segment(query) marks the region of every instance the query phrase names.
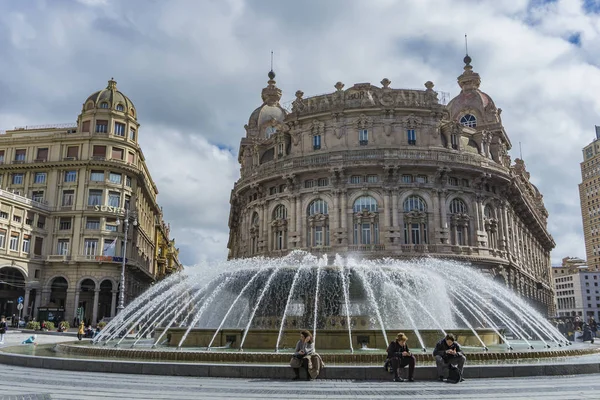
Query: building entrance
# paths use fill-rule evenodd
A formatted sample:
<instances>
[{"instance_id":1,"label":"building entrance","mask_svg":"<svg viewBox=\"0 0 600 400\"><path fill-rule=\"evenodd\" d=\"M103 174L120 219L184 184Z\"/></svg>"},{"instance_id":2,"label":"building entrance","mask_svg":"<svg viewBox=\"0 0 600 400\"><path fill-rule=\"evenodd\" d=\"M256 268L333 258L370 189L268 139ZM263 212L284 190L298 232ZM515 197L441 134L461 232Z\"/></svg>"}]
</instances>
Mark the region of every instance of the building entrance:
<instances>
[{"instance_id":1,"label":"building entrance","mask_svg":"<svg viewBox=\"0 0 600 400\"><path fill-rule=\"evenodd\" d=\"M19 314L17 307L19 297L25 297L25 277L21 271L12 267L4 267L0 269L0 314L4 315L8 318L12 318L14 316L18 318Z\"/></svg>"}]
</instances>

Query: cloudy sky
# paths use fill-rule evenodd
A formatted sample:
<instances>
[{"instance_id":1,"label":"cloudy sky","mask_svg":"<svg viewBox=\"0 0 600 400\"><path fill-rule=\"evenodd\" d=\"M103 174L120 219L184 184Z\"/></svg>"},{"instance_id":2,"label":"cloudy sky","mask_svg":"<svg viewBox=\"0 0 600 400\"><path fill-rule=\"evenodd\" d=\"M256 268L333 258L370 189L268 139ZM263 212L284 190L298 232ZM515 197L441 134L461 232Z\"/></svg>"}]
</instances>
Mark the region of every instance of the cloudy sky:
<instances>
[{"instance_id":1,"label":"cloudy sky","mask_svg":"<svg viewBox=\"0 0 600 400\"><path fill-rule=\"evenodd\" d=\"M474 68L482 77L482 87L503 110L503 122L513 144L512 158L519 157L519 141L532 180L540 189L550 213L549 228L556 241L553 263L565 256L585 256L578 191L582 147L595 138L594 125L600 123L600 6L599 0L528 1L522 0L470 1L447 0L245 0L24 0L0 2L0 130L16 126L74 122L87 95L104 87L111 76L136 105L141 125L140 142L160 191L159 199L180 248L182 261L188 266L203 260L225 259L227 252L229 193L238 176L237 149L250 113L261 104L260 91L266 84L271 49L274 53L278 85L284 92L283 101L291 101L299 88L308 96L331 91L338 80L348 85L358 82L377 83L386 76L395 88L422 88L427 79L435 82L435 89L457 95L456 77L462 72L465 32L469 37L469 50Z\"/></svg>"}]
</instances>

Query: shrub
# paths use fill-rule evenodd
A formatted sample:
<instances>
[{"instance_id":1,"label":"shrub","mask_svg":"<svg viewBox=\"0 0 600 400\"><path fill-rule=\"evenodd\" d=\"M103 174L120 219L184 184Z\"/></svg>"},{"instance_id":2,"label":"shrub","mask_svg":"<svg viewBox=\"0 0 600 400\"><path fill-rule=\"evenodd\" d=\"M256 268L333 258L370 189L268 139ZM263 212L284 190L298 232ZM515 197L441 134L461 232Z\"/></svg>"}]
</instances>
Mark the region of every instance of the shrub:
<instances>
[{"instance_id":1,"label":"shrub","mask_svg":"<svg viewBox=\"0 0 600 400\"><path fill-rule=\"evenodd\" d=\"M29 321L26 326L27 329L38 330L40 329L40 323L36 321Z\"/></svg>"},{"instance_id":2,"label":"shrub","mask_svg":"<svg viewBox=\"0 0 600 400\"><path fill-rule=\"evenodd\" d=\"M101 329L102 329L108 324L104 321L100 321L102 322L98 322L97 327Z\"/></svg>"},{"instance_id":3,"label":"shrub","mask_svg":"<svg viewBox=\"0 0 600 400\"><path fill-rule=\"evenodd\" d=\"M62 328L63 330L67 330L71 327L70 326L69 322L65 321L63 321L58 325L63 327Z\"/></svg>"},{"instance_id":4,"label":"shrub","mask_svg":"<svg viewBox=\"0 0 600 400\"><path fill-rule=\"evenodd\" d=\"M52 322L48 321L44 321L45 328L50 331L55 329L55 324Z\"/></svg>"}]
</instances>

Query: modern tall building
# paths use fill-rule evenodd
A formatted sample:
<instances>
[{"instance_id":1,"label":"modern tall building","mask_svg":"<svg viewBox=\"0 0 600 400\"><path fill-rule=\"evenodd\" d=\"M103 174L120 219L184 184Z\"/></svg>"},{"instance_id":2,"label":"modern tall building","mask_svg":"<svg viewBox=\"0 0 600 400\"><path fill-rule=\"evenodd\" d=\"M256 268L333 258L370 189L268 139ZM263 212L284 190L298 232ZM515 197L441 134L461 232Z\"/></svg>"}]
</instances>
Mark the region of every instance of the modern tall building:
<instances>
[{"instance_id":1,"label":"modern tall building","mask_svg":"<svg viewBox=\"0 0 600 400\"><path fill-rule=\"evenodd\" d=\"M582 182L579 186L580 199L585 241L587 262L589 268L598 270L600 263L600 197L599 193L600 183L600 127L596 125L596 139L592 142L583 148L583 160L580 165L581 166Z\"/></svg>"},{"instance_id":2,"label":"modern tall building","mask_svg":"<svg viewBox=\"0 0 600 400\"><path fill-rule=\"evenodd\" d=\"M472 70L471 59L467 55L463 72L458 78L460 93L446 105L441 103L431 81L425 83L425 90L393 89L389 79L383 79L380 86L362 82L348 87L338 81L334 92L307 98L299 89L289 111L280 104L282 92L276 85L274 72L270 71L268 85L262 91L263 104L251 114L239 151L241 178L235 183L231 196L229 258L284 255L296 248L319 254L350 254L367 258L433 256L470 262L527 298L542 311L554 314L550 253L555 244L547 229L548 214L539 191L531 182L523 160L512 162L508 152L512 145L502 124L501 113L489 95L480 90L480 76Z\"/></svg>"},{"instance_id":3,"label":"modern tall building","mask_svg":"<svg viewBox=\"0 0 600 400\"><path fill-rule=\"evenodd\" d=\"M45 320L72 320L76 317L94 323L104 317L113 317L117 310L122 261L126 256L125 291L125 305L154 282L181 268L176 247L157 201L158 190L150 175L143 152L138 143L139 127L136 110L130 99L117 90L116 83L112 78L105 89L95 92L86 99L76 124L20 127L5 132L0 138L0 313L8 315L19 314L19 299L23 302L22 315ZM124 226L128 220L127 250L124 247Z\"/></svg>"}]
</instances>

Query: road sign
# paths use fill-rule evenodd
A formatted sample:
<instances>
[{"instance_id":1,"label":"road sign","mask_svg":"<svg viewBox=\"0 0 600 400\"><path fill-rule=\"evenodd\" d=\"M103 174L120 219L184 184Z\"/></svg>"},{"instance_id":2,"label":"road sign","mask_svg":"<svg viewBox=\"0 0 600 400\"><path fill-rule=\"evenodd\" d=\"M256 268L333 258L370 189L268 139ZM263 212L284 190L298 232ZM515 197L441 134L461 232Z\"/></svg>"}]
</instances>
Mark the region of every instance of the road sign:
<instances>
[{"instance_id":1,"label":"road sign","mask_svg":"<svg viewBox=\"0 0 600 400\"><path fill-rule=\"evenodd\" d=\"M23 309L23 304L21 303L20 302L17 306L17 308L19 311Z\"/></svg>"},{"instance_id":2,"label":"road sign","mask_svg":"<svg viewBox=\"0 0 600 400\"><path fill-rule=\"evenodd\" d=\"M20 296L18 298L18 303L23 303L23 298L24 297Z\"/></svg>"}]
</instances>

